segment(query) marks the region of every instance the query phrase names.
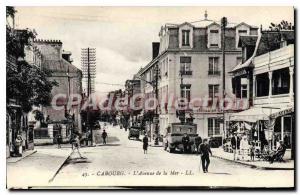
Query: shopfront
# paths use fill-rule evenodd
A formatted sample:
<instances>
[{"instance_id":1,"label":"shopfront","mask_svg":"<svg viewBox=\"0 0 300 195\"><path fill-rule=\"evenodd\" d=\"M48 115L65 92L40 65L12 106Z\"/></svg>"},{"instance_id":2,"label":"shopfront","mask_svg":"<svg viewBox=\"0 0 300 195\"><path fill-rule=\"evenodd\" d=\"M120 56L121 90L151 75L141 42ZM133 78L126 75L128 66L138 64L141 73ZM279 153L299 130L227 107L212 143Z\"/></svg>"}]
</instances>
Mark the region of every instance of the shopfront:
<instances>
[{"instance_id":1,"label":"shopfront","mask_svg":"<svg viewBox=\"0 0 300 195\"><path fill-rule=\"evenodd\" d=\"M293 145L295 126L295 122L294 107L285 107L280 108L268 107L252 107L252 108L241 112L232 114L229 118L230 128L233 130L230 132L236 132L241 134L245 134L249 137L249 141L253 141L262 149L266 147L271 150L276 150L277 146L278 148L279 141L283 141L287 148L293 150Z\"/></svg>"}]
</instances>

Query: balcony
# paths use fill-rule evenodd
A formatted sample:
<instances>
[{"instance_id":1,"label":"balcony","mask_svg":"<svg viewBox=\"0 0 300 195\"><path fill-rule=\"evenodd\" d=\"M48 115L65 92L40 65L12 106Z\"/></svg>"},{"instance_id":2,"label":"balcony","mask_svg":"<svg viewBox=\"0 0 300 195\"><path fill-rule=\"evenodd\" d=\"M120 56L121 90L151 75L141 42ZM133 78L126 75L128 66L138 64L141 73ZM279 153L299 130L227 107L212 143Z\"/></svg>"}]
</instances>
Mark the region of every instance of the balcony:
<instances>
[{"instance_id":1,"label":"balcony","mask_svg":"<svg viewBox=\"0 0 300 195\"><path fill-rule=\"evenodd\" d=\"M180 74L183 75L192 75L192 71L182 71L181 69Z\"/></svg>"},{"instance_id":2,"label":"balcony","mask_svg":"<svg viewBox=\"0 0 300 195\"><path fill-rule=\"evenodd\" d=\"M260 74L266 72L284 68L287 67L292 66L294 61L294 45L292 44L285 47L275 50L259 56L257 56L253 59L253 63L255 67L254 72L256 74Z\"/></svg>"},{"instance_id":3,"label":"balcony","mask_svg":"<svg viewBox=\"0 0 300 195\"><path fill-rule=\"evenodd\" d=\"M213 76L220 76L221 72L222 71L217 71L209 70L208 73L208 75Z\"/></svg>"}]
</instances>

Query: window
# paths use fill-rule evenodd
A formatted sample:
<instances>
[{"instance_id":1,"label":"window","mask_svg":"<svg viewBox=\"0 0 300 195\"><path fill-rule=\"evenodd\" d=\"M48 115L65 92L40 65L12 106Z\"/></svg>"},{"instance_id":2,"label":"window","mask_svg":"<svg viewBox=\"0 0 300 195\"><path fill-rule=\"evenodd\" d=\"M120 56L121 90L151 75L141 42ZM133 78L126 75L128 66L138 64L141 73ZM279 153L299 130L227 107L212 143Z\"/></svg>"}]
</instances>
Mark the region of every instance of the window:
<instances>
[{"instance_id":1,"label":"window","mask_svg":"<svg viewBox=\"0 0 300 195\"><path fill-rule=\"evenodd\" d=\"M209 98L214 99L212 98L218 97L219 89L219 85L208 85L209 87Z\"/></svg>"},{"instance_id":2,"label":"window","mask_svg":"<svg viewBox=\"0 0 300 195\"><path fill-rule=\"evenodd\" d=\"M208 75L220 75L219 66L219 57L209 57L209 68Z\"/></svg>"},{"instance_id":3,"label":"window","mask_svg":"<svg viewBox=\"0 0 300 195\"><path fill-rule=\"evenodd\" d=\"M191 30L182 30L182 46L190 46L189 38L190 39L189 37L190 31Z\"/></svg>"},{"instance_id":4,"label":"window","mask_svg":"<svg viewBox=\"0 0 300 195\"><path fill-rule=\"evenodd\" d=\"M208 41L209 45L207 46L214 48L218 48L220 43L220 34L218 29L211 29L213 30L209 30L209 37L208 35L209 39L208 37L209 40Z\"/></svg>"},{"instance_id":5,"label":"window","mask_svg":"<svg viewBox=\"0 0 300 195\"><path fill-rule=\"evenodd\" d=\"M262 73L264 74L260 74L256 75L256 95L257 97L268 96L269 92L269 78L268 73Z\"/></svg>"},{"instance_id":6,"label":"window","mask_svg":"<svg viewBox=\"0 0 300 195\"><path fill-rule=\"evenodd\" d=\"M180 73L183 75L190 75L192 74L191 67L191 57L182 56L181 58L180 56Z\"/></svg>"},{"instance_id":7,"label":"window","mask_svg":"<svg viewBox=\"0 0 300 195\"><path fill-rule=\"evenodd\" d=\"M220 119L218 118L208 118L208 137L211 137L216 135L220 135Z\"/></svg>"},{"instance_id":8,"label":"window","mask_svg":"<svg viewBox=\"0 0 300 195\"><path fill-rule=\"evenodd\" d=\"M188 102L190 102L191 94L191 85L181 85L181 98L186 98Z\"/></svg>"},{"instance_id":9,"label":"window","mask_svg":"<svg viewBox=\"0 0 300 195\"><path fill-rule=\"evenodd\" d=\"M247 86L248 85L245 84L241 85L241 98L247 98Z\"/></svg>"},{"instance_id":10,"label":"window","mask_svg":"<svg viewBox=\"0 0 300 195\"><path fill-rule=\"evenodd\" d=\"M287 68L285 69L276 70L273 72L272 81L272 94L274 95L283 94L287 94L289 93L290 83L289 84L290 80L289 69Z\"/></svg>"},{"instance_id":11,"label":"window","mask_svg":"<svg viewBox=\"0 0 300 195\"><path fill-rule=\"evenodd\" d=\"M241 35L247 35L248 30L247 32L247 30L238 30L238 34Z\"/></svg>"}]
</instances>

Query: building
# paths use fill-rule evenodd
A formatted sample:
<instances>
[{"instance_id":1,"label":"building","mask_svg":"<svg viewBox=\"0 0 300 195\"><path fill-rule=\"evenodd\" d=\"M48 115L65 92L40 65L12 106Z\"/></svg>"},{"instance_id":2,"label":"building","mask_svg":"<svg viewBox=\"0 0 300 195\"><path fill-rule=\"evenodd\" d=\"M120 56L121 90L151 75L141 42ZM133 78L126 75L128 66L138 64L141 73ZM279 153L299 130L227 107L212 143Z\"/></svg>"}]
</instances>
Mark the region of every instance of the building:
<instances>
[{"instance_id":1,"label":"building","mask_svg":"<svg viewBox=\"0 0 300 195\"><path fill-rule=\"evenodd\" d=\"M7 98L6 117L6 156L10 157L14 150L13 148L17 135L21 135L23 140L22 146L24 151L26 150L30 150L34 149L33 130L32 125L28 121L29 116L31 112L27 113L23 112L20 103L19 97ZM41 59L42 57L38 49L33 47L27 46L22 46L21 49L24 50L25 57L16 56L9 51L7 51L6 64L7 70L17 73L21 71L18 65L18 62L27 61L29 65L38 67L39 68L41 64ZM6 24L11 27L11 32L15 38L19 39L23 33L27 33L29 29L14 29L14 25ZM14 23L14 21L11 22Z\"/></svg>"},{"instance_id":2,"label":"building","mask_svg":"<svg viewBox=\"0 0 300 195\"><path fill-rule=\"evenodd\" d=\"M72 131L81 131L80 103L74 104L78 100L73 96L76 95L82 96L82 86L81 82L82 78L82 71L72 64L71 53L62 49L62 42L58 40L42 40L38 39L34 41L34 46L39 49L43 57L41 69L52 71L52 75L47 79L54 80L59 84L52 89L52 96L61 95L65 97L56 102L59 106L63 106L65 109L55 110L52 106L42 107L42 111L45 117L46 127L41 127L34 130L35 140L35 144L51 144L56 142L55 138L57 134L61 134L64 141L68 141ZM70 108L68 105L71 101L73 105Z\"/></svg>"},{"instance_id":3,"label":"building","mask_svg":"<svg viewBox=\"0 0 300 195\"><path fill-rule=\"evenodd\" d=\"M295 40L294 35L294 31L288 30L280 31L262 31L258 37L244 36L240 37L239 46L243 48L243 62L232 69L233 90L237 98L247 98L250 103L250 108L238 113L233 114L229 117L231 121L242 121L251 124L256 124L256 128L250 137L253 137L263 144L263 142L271 148L275 148L281 139L288 148L292 148L295 139L294 136L295 125L294 102L295 79L294 68L294 46ZM259 139L256 135L261 135Z\"/></svg>"},{"instance_id":4,"label":"building","mask_svg":"<svg viewBox=\"0 0 300 195\"><path fill-rule=\"evenodd\" d=\"M202 98L206 97L211 98L209 107L200 105L191 112L187 112L187 117L193 117L194 121L197 125L198 133L201 137L221 136L222 134L220 122L223 116L223 110L211 107L213 99L222 97L222 64L221 25L217 22L207 20L207 14L205 19L197 22L190 23L186 22L181 24L167 24L161 27L159 34L160 40L158 53L156 53L156 47L153 46L153 60L137 73L141 79L141 90L145 95L146 98L155 97L155 87L154 82L156 77L158 81L158 90L160 102L159 115L159 128L162 135L166 132L166 128L172 123L179 122L174 105L170 104L170 99L174 100L182 97L187 98L188 102L196 107L196 102L192 102L193 99ZM244 35L258 35L258 28L244 23L238 24L228 24L225 30L225 57L226 97L233 97L231 78L228 72L241 62L242 51L238 44L239 36Z\"/></svg>"}]
</instances>

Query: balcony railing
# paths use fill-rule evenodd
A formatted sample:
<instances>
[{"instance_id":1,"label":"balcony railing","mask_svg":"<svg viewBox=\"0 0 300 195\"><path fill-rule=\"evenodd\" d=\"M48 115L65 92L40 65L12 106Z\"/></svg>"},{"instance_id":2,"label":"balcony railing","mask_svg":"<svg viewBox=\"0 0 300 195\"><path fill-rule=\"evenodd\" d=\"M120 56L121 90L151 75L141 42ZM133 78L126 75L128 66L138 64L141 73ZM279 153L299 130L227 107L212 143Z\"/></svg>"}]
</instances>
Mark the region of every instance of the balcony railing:
<instances>
[{"instance_id":1,"label":"balcony railing","mask_svg":"<svg viewBox=\"0 0 300 195\"><path fill-rule=\"evenodd\" d=\"M183 75L192 75L192 71L180 71L180 74Z\"/></svg>"},{"instance_id":2,"label":"balcony railing","mask_svg":"<svg viewBox=\"0 0 300 195\"><path fill-rule=\"evenodd\" d=\"M221 73L222 72L218 71L209 70L208 73L208 75L215 75L219 76Z\"/></svg>"}]
</instances>

